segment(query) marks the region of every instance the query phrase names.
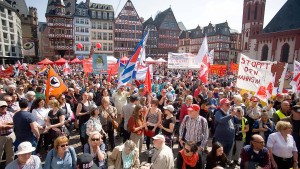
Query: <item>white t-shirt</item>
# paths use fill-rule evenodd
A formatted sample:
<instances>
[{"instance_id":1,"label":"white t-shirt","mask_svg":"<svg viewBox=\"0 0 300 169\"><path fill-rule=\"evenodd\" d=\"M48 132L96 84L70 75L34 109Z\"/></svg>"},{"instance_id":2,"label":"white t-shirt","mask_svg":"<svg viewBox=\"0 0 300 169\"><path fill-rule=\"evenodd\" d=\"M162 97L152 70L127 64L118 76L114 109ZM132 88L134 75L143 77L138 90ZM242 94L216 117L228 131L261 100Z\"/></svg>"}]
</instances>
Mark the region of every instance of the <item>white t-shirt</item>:
<instances>
[{"instance_id":1,"label":"white t-shirt","mask_svg":"<svg viewBox=\"0 0 300 169\"><path fill-rule=\"evenodd\" d=\"M287 137L287 141L284 139L280 132L276 132L271 134L270 134L267 141L267 147L272 149L272 152L275 156L283 158L289 158L293 157L293 152L298 151L296 145L296 144L292 136L293 135L288 134Z\"/></svg>"},{"instance_id":2,"label":"white t-shirt","mask_svg":"<svg viewBox=\"0 0 300 169\"><path fill-rule=\"evenodd\" d=\"M36 118L36 122L41 126L46 126L46 121L45 123L47 116L48 118L49 109L43 108L36 108L38 109L34 109L33 108L32 113Z\"/></svg>"},{"instance_id":3,"label":"white t-shirt","mask_svg":"<svg viewBox=\"0 0 300 169\"><path fill-rule=\"evenodd\" d=\"M15 160L8 164L5 168L6 169L16 169L20 168L25 169L33 169L31 168L38 169L42 169L42 166L41 161L39 157L35 155L31 155L30 160L31 161L27 164L23 166L19 166L18 161L18 159Z\"/></svg>"}]
</instances>

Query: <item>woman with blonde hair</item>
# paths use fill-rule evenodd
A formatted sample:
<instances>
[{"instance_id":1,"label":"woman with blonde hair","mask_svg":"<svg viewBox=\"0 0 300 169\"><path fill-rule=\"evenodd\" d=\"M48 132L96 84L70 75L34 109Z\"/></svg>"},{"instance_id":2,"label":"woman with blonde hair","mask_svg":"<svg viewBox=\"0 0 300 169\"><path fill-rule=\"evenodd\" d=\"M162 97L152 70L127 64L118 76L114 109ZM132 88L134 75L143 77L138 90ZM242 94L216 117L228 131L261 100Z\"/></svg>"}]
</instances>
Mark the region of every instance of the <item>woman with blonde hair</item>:
<instances>
[{"instance_id":1,"label":"woman with blonde hair","mask_svg":"<svg viewBox=\"0 0 300 169\"><path fill-rule=\"evenodd\" d=\"M67 130L72 131L74 129L74 125L75 117L73 112L69 103L66 102L66 96L63 94L62 94L58 96L58 100L60 105L59 104L60 109L64 112L65 116L65 126L69 129Z\"/></svg>"},{"instance_id":2,"label":"woman with blonde hair","mask_svg":"<svg viewBox=\"0 0 300 169\"><path fill-rule=\"evenodd\" d=\"M144 129L147 125L148 124L143 121L143 109L141 105L136 105L133 112L132 116L129 118L128 125L128 130L131 132L130 139L131 140L134 142L139 149L139 152L141 152L142 148L143 141L144 135L143 136Z\"/></svg>"},{"instance_id":3,"label":"woman with blonde hair","mask_svg":"<svg viewBox=\"0 0 300 169\"><path fill-rule=\"evenodd\" d=\"M89 136L88 143L84 145L84 153L87 153L92 155L93 156L93 160L96 165L97 165L98 169L105 169L106 167L105 160L106 156L105 149L105 145L101 137L102 137L100 133L97 131L93 131L89 133Z\"/></svg>"},{"instance_id":4,"label":"woman with blonde hair","mask_svg":"<svg viewBox=\"0 0 300 169\"><path fill-rule=\"evenodd\" d=\"M269 150L271 162L274 169L288 169L292 168L294 169L298 169L298 152L295 141L292 135L291 136L292 126L289 122L282 121L278 121L276 125L276 130L279 131L271 134L270 134L267 142L267 146Z\"/></svg>"},{"instance_id":5,"label":"woman with blonde hair","mask_svg":"<svg viewBox=\"0 0 300 169\"><path fill-rule=\"evenodd\" d=\"M59 136L61 137L56 138L54 142L54 148L48 152L46 157L45 162L44 169L60 169L58 168L65 169L76 169L76 159L77 161L75 149L73 147L69 146L69 140L68 138L64 136Z\"/></svg>"}]
</instances>

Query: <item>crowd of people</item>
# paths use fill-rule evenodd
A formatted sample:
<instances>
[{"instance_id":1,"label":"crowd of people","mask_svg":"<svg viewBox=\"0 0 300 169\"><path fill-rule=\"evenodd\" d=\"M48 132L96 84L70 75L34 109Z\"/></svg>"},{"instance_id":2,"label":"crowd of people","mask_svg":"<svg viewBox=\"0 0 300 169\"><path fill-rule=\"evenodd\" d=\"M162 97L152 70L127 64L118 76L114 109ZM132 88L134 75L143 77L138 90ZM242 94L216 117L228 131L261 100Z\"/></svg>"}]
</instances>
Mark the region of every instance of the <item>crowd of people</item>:
<instances>
[{"instance_id":1,"label":"crowd of people","mask_svg":"<svg viewBox=\"0 0 300 169\"><path fill-rule=\"evenodd\" d=\"M118 86L117 77L109 79L104 75L87 75L81 72L79 66L73 65L74 70L80 70L64 76L60 66L54 67L69 89L58 96L51 95L47 99L45 93L47 73L36 76L29 76L21 72L18 76L9 78L0 78L0 146L0 155L5 161L6 168L10 169L19 168L25 169L29 168L46 169L56 168L71 169L79 168L118 169L136 169L140 168L149 169L213 169L238 166L242 169L262 168L267 169L298 169L300 141L300 94L291 92L285 93L279 93L263 104L253 93L236 88L234 76L219 77L211 75L208 86L197 79L197 71L167 69L165 65L154 65L154 76L152 80L152 92L146 92L140 82L133 83L128 86ZM80 147L77 151L69 144L70 134L80 135ZM40 157L46 152L45 165L41 164ZM147 161L142 161L140 156L144 153L149 157ZM180 151L175 155L174 148L177 143ZM122 144L117 144L116 138L122 138ZM211 152L207 143L212 139ZM143 152L143 144L147 146Z\"/></svg>"}]
</instances>

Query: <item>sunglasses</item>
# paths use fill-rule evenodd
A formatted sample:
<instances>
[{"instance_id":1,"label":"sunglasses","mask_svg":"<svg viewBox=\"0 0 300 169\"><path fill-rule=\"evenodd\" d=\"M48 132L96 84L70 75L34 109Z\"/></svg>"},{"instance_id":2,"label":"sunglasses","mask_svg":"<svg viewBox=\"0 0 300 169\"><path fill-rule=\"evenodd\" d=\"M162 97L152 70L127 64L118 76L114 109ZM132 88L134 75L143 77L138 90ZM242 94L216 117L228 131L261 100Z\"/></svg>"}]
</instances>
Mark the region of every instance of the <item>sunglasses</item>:
<instances>
[{"instance_id":1,"label":"sunglasses","mask_svg":"<svg viewBox=\"0 0 300 169\"><path fill-rule=\"evenodd\" d=\"M92 138L91 140L94 141L98 141L101 140L97 138L97 139Z\"/></svg>"},{"instance_id":2,"label":"sunglasses","mask_svg":"<svg viewBox=\"0 0 300 169\"><path fill-rule=\"evenodd\" d=\"M62 148L68 146L68 144L64 144L59 146Z\"/></svg>"}]
</instances>

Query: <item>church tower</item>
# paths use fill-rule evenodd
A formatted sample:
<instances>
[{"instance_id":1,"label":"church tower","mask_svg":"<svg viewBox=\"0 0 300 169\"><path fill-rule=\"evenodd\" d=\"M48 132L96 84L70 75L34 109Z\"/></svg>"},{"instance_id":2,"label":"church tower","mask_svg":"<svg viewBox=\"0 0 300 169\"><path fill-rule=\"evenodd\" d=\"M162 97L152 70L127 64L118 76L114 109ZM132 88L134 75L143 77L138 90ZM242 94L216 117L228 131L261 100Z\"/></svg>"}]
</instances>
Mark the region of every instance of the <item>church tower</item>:
<instances>
[{"instance_id":1,"label":"church tower","mask_svg":"<svg viewBox=\"0 0 300 169\"><path fill-rule=\"evenodd\" d=\"M253 51L255 51L256 45L256 36L262 33L264 21L264 17L265 11L266 0L244 0L243 10L242 29L242 50L244 53L248 53L250 55L254 55Z\"/></svg>"}]
</instances>

